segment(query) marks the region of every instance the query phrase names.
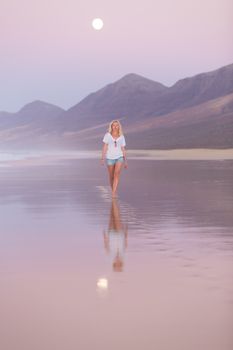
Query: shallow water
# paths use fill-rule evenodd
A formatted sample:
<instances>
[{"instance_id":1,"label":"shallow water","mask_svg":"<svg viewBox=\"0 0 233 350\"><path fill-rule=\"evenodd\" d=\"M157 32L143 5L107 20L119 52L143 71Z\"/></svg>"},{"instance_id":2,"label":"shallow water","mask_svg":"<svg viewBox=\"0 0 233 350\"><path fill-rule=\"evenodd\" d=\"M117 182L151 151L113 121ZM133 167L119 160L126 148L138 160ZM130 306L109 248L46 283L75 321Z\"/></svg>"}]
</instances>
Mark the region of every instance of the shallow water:
<instances>
[{"instance_id":1,"label":"shallow water","mask_svg":"<svg viewBox=\"0 0 233 350\"><path fill-rule=\"evenodd\" d=\"M68 159L49 164L26 164L0 168L0 274L1 278L0 299L0 348L6 350L52 350L94 349L197 350L229 350L233 348L233 185L233 161L168 161L130 160L128 170L122 169L118 199L111 201L106 168L101 166L96 159L72 160Z\"/></svg>"}]
</instances>

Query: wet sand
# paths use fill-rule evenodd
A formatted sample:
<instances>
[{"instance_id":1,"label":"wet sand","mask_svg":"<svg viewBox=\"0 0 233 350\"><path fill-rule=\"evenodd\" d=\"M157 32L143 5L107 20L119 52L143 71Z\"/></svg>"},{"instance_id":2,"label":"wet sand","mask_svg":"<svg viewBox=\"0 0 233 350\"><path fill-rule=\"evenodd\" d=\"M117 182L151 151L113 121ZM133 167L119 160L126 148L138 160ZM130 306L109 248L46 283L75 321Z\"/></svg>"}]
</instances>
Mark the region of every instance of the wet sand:
<instances>
[{"instance_id":1,"label":"wet sand","mask_svg":"<svg viewBox=\"0 0 233 350\"><path fill-rule=\"evenodd\" d=\"M233 160L233 149L175 149L173 150L150 150L146 151L142 150L129 150L129 154L131 158L137 157L136 158L156 160L156 159L165 160L228 160L226 159Z\"/></svg>"},{"instance_id":2,"label":"wet sand","mask_svg":"<svg viewBox=\"0 0 233 350\"><path fill-rule=\"evenodd\" d=\"M106 167L101 166L97 158L89 159L61 157L50 161L14 160L0 168L0 240L1 309L0 326L0 348L6 350L47 350L99 349L192 350L231 350L233 345L232 329L233 323L233 194L232 190L233 160L153 160L129 159L129 168L122 170L118 199L112 201L109 188Z\"/></svg>"},{"instance_id":3,"label":"wet sand","mask_svg":"<svg viewBox=\"0 0 233 350\"><path fill-rule=\"evenodd\" d=\"M63 160L88 159L101 159L101 151L51 151L19 152L15 151L13 152L0 152L0 167L5 166L44 165L46 164L57 163ZM233 149L174 149L172 150L128 150L127 155L128 159L149 160L233 160Z\"/></svg>"}]
</instances>

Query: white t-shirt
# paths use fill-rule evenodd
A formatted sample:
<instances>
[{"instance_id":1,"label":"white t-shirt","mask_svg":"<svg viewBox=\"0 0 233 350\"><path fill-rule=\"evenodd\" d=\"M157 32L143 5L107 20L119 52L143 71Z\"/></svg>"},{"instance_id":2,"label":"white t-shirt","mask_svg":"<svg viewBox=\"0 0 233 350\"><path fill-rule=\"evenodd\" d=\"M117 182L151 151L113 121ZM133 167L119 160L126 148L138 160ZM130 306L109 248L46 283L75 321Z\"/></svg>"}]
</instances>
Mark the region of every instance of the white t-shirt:
<instances>
[{"instance_id":1,"label":"white t-shirt","mask_svg":"<svg viewBox=\"0 0 233 350\"><path fill-rule=\"evenodd\" d=\"M103 141L104 143L108 144L107 155L106 153L106 158L111 159L116 159L123 156L123 153L121 147L126 145L125 138L123 134L116 139L115 140L111 134L112 133L107 132L104 136Z\"/></svg>"}]
</instances>

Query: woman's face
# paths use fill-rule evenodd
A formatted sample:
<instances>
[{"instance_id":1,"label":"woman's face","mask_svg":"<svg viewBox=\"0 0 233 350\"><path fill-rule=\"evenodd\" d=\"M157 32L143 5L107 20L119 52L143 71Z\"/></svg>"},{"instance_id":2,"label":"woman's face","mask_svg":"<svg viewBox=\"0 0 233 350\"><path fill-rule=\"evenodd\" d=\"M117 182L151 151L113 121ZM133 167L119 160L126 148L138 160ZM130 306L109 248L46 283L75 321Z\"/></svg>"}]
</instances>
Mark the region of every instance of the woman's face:
<instances>
[{"instance_id":1,"label":"woman's face","mask_svg":"<svg viewBox=\"0 0 233 350\"><path fill-rule=\"evenodd\" d=\"M118 122L113 122L111 126L112 131L119 131L119 126Z\"/></svg>"}]
</instances>

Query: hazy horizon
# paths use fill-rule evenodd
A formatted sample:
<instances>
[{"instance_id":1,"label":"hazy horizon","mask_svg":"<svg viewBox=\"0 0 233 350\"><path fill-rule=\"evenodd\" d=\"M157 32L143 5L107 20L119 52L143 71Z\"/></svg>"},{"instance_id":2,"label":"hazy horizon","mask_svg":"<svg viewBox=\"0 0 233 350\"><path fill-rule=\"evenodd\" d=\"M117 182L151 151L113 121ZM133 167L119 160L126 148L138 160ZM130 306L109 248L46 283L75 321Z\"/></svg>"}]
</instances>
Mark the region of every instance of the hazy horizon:
<instances>
[{"instance_id":1,"label":"hazy horizon","mask_svg":"<svg viewBox=\"0 0 233 350\"><path fill-rule=\"evenodd\" d=\"M194 2L189 0L159 1L145 0L142 7L141 2L130 0L113 4L103 0L97 3L89 0L85 4L71 0L67 1L61 0L55 3L53 0L34 2L23 0L19 3L15 0L1 0L0 40L2 53L0 67L1 83L1 96L0 111L16 112L24 105L35 100L41 100L68 109L93 92L129 73L135 73L169 86L181 79L217 69L233 62L232 23L231 16L233 5L230 0L198 1ZM91 20L96 17L101 17L104 22L103 30L95 31L91 26Z\"/></svg>"}]
</instances>

